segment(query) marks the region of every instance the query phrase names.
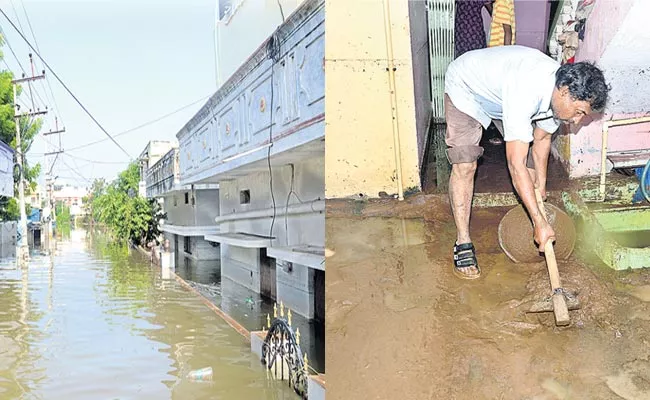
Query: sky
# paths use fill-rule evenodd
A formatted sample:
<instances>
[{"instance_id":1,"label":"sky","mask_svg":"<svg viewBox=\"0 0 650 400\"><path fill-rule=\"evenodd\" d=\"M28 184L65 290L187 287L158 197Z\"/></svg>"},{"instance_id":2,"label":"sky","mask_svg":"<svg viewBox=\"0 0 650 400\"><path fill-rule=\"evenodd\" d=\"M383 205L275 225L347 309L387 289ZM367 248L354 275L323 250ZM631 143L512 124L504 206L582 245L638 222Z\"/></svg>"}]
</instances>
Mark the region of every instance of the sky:
<instances>
[{"instance_id":1,"label":"sky","mask_svg":"<svg viewBox=\"0 0 650 400\"><path fill-rule=\"evenodd\" d=\"M113 179L141 154L149 140L176 140L175 135L216 90L214 43L215 0L0 0L0 7L35 47L34 36L41 56L93 116L126 151L127 155L105 135L50 72L46 70L46 79L34 83L35 94L30 95L26 87L18 102L29 107L32 97L37 104L47 104L49 112L44 118L43 133L55 129L55 116L59 117L59 128L64 125L66 132L61 135L61 146L65 152L59 155L53 169L56 183L88 187L95 178ZM17 58L30 76L29 47L0 13L0 26L8 43L18 57L13 56L7 44L2 48L5 62L0 62L0 69L10 68L18 77L22 74ZM31 164L41 163L45 169L45 153L58 149L58 135L38 136L26 157ZM124 134L118 135L184 107L186 108L159 121ZM36 74L46 68L34 54ZM80 148L74 149L103 139L107 140Z\"/></svg>"}]
</instances>

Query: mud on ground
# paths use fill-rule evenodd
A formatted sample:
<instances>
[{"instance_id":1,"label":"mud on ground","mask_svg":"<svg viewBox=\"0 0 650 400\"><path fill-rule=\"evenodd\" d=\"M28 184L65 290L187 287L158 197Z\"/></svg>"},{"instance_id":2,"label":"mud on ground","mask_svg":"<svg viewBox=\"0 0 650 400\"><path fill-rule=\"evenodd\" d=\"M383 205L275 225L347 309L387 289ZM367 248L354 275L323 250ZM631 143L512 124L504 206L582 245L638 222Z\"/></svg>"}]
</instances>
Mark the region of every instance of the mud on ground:
<instances>
[{"instance_id":1,"label":"mud on ground","mask_svg":"<svg viewBox=\"0 0 650 400\"><path fill-rule=\"evenodd\" d=\"M379 201L359 207L353 203L328 203L327 247L335 253L327 259L326 337L329 399L650 399L650 275L649 271L615 272L604 268L582 251L580 241L574 255L558 264L563 286L578 295L583 308L571 312L572 326L555 328L552 313L530 314L525 312L531 303L548 297L550 289L545 261L529 264L513 264L498 246L497 225L510 207L474 210L471 229L483 275L476 281L462 281L452 274L452 248L455 237L455 229L448 205L442 197L419 196L416 202Z\"/></svg>"}]
</instances>

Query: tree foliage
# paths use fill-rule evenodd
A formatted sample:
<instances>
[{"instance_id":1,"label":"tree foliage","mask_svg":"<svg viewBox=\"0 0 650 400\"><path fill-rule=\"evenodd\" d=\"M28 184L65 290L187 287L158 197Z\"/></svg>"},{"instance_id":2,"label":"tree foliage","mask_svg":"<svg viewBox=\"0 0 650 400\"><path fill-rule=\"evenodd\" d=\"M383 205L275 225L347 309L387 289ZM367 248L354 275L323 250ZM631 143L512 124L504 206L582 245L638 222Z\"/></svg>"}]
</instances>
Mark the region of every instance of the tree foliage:
<instances>
[{"instance_id":1,"label":"tree foliage","mask_svg":"<svg viewBox=\"0 0 650 400\"><path fill-rule=\"evenodd\" d=\"M140 177L138 165L132 162L125 171L121 172L116 180L108 185L102 180L95 180L91 188L90 199L91 214L94 221L105 224L119 240L130 241L138 245L157 240L160 235L159 221L166 218L166 214L162 213L160 205L154 200L137 196Z\"/></svg>"},{"instance_id":2,"label":"tree foliage","mask_svg":"<svg viewBox=\"0 0 650 400\"><path fill-rule=\"evenodd\" d=\"M0 140L6 143L15 150L18 150L16 146L16 129L13 88L12 81L15 75L10 71L5 70L0 72ZM21 130L21 147L20 152L25 155L30 149L43 124L42 119L25 116L20 118L19 122ZM27 196L36 190L37 180L41 172L41 167L39 162L32 167L25 156L23 162L23 167L25 183L25 192ZM0 217L4 220L17 220L20 214L18 210L16 199L0 198ZM17 95L21 94L23 87L19 85L17 89ZM23 105L19 112L29 112ZM4 45L4 40L0 34L0 46ZM0 50L0 60L4 56Z\"/></svg>"}]
</instances>

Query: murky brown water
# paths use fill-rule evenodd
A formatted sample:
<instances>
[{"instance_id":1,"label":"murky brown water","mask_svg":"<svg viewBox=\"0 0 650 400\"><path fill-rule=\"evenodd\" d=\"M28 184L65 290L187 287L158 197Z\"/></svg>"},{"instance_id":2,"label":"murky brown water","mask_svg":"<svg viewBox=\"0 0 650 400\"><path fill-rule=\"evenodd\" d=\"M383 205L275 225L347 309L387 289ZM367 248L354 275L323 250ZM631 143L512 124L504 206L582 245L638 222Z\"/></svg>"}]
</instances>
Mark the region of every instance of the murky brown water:
<instances>
[{"instance_id":1,"label":"murky brown water","mask_svg":"<svg viewBox=\"0 0 650 400\"><path fill-rule=\"evenodd\" d=\"M327 217L327 247L336 253L328 259L326 322L328 381L328 399L552 399L650 399L650 275L648 271L615 273L598 267L588 267L575 256L559 265L564 288L578 292L583 309L571 312L572 324L569 328L555 328L552 314L526 314L530 304L547 296L550 289L545 263L514 265L500 250L497 239L497 224L508 208L474 210L471 230L484 276L476 281L461 281L452 274L452 253L455 231L450 214L428 215L426 220L389 218Z\"/></svg>"},{"instance_id":2,"label":"murky brown water","mask_svg":"<svg viewBox=\"0 0 650 400\"><path fill-rule=\"evenodd\" d=\"M75 231L71 240L61 243L53 256L34 255L28 270L16 270L10 262L0 264L0 399L236 399L297 399L285 384L267 380L265 371L250 350L250 344L211 311L194 295L174 281L163 281L158 277L159 272L139 257L99 242L90 243L82 232ZM212 366L213 380L206 382L195 382L186 378L189 371Z\"/></svg>"}]
</instances>

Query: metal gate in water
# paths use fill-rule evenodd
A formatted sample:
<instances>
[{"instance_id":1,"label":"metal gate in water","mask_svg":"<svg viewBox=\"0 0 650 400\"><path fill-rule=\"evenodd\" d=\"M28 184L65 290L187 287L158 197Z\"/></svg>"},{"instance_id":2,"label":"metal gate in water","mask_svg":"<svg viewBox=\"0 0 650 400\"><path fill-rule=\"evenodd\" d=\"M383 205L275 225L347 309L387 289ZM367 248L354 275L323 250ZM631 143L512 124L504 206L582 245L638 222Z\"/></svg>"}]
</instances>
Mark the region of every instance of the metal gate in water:
<instances>
[{"instance_id":1,"label":"metal gate in water","mask_svg":"<svg viewBox=\"0 0 650 400\"><path fill-rule=\"evenodd\" d=\"M284 307L281 303L280 308L280 315L278 318L276 306L274 309L274 319L272 323L268 315L268 329L262 347L262 354L261 361L273 379L284 380L302 399L308 399L308 381L309 369L306 354L303 354L300 345L300 335L298 331L295 332L291 326L291 312L289 309L285 319Z\"/></svg>"}]
</instances>

